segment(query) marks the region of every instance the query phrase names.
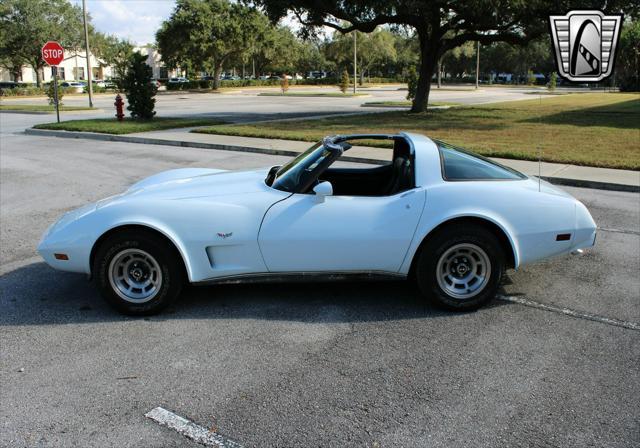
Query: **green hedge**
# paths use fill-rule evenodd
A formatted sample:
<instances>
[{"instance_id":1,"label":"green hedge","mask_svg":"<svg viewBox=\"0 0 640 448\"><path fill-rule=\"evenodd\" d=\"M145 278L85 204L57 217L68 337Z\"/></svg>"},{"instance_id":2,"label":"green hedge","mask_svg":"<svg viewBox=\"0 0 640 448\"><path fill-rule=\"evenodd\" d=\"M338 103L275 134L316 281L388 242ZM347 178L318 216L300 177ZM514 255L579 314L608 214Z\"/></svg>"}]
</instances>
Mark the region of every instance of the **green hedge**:
<instances>
[{"instance_id":1,"label":"green hedge","mask_svg":"<svg viewBox=\"0 0 640 448\"><path fill-rule=\"evenodd\" d=\"M0 96L31 96L46 95L46 89L41 87L16 87L12 88L0 89Z\"/></svg>"},{"instance_id":2,"label":"green hedge","mask_svg":"<svg viewBox=\"0 0 640 448\"><path fill-rule=\"evenodd\" d=\"M48 83L45 87L34 87L36 86L22 87L0 89L0 96L10 97L29 96L43 96L47 95ZM76 93L76 87L59 87L59 90L64 94L69 94ZM106 89L94 86L94 93L100 93ZM99 92L95 89L103 89Z\"/></svg>"},{"instance_id":3,"label":"green hedge","mask_svg":"<svg viewBox=\"0 0 640 448\"><path fill-rule=\"evenodd\" d=\"M275 79L269 79L265 80L220 80L220 87L228 87L233 88L237 87L262 86L280 86L281 80ZM190 80L189 82L183 83L166 83L167 90L175 91L186 90L213 89L213 81L197 80ZM323 79L315 79L289 80L289 85L337 85L339 81L335 78L325 78ZM390 78L372 78L369 79L371 83L392 83L403 82L396 79ZM369 81L367 77L367 83Z\"/></svg>"}]
</instances>

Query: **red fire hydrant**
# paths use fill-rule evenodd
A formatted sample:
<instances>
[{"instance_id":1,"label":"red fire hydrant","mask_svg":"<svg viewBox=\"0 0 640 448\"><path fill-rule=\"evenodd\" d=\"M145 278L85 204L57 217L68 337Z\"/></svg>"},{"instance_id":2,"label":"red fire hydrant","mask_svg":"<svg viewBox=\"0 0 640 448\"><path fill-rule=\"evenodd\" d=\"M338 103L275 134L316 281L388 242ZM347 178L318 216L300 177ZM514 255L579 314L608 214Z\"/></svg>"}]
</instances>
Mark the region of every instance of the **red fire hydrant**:
<instances>
[{"instance_id":1,"label":"red fire hydrant","mask_svg":"<svg viewBox=\"0 0 640 448\"><path fill-rule=\"evenodd\" d=\"M124 102L121 96L118 94L115 101L114 105L116 106L116 116L118 121L123 121L124 117L123 106L124 106Z\"/></svg>"}]
</instances>

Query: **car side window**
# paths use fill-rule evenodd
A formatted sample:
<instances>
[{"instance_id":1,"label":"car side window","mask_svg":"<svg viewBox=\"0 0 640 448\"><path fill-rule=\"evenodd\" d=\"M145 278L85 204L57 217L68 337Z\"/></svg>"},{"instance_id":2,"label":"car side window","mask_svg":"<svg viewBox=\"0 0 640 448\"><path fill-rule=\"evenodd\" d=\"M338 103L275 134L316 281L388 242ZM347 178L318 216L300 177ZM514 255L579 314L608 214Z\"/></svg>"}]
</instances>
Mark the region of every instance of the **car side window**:
<instances>
[{"instance_id":1,"label":"car side window","mask_svg":"<svg viewBox=\"0 0 640 448\"><path fill-rule=\"evenodd\" d=\"M439 148L442 166L443 178L448 181L481 180L515 180L526 179L525 175L517 171L497 163L489 159L469 151L441 142L437 142Z\"/></svg>"}]
</instances>

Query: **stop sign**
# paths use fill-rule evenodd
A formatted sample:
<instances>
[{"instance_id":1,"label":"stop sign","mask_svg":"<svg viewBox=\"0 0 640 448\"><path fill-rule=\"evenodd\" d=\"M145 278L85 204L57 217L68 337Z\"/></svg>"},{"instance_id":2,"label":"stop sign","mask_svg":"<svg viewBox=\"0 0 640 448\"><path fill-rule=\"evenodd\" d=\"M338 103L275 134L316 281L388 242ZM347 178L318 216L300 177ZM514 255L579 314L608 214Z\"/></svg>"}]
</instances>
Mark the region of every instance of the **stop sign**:
<instances>
[{"instance_id":1,"label":"stop sign","mask_svg":"<svg viewBox=\"0 0 640 448\"><path fill-rule=\"evenodd\" d=\"M57 42L53 41L49 41L43 45L41 52L43 60L50 66L55 66L59 65L62 61L64 57L64 50L62 46Z\"/></svg>"}]
</instances>

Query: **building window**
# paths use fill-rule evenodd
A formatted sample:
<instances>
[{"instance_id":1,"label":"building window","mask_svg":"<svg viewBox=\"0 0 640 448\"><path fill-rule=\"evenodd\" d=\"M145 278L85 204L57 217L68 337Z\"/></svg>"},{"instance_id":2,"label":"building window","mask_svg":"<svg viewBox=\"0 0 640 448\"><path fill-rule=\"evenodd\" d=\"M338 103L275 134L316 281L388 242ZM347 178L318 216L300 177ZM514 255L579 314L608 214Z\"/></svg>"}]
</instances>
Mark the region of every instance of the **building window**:
<instances>
[{"instance_id":1,"label":"building window","mask_svg":"<svg viewBox=\"0 0 640 448\"><path fill-rule=\"evenodd\" d=\"M167 68L163 67L161 67L159 73L159 78L161 79L165 79L169 77Z\"/></svg>"},{"instance_id":2,"label":"building window","mask_svg":"<svg viewBox=\"0 0 640 448\"><path fill-rule=\"evenodd\" d=\"M77 80L84 80L85 78L85 76L84 67L74 67L73 69L74 75L74 79Z\"/></svg>"},{"instance_id":3,"label":"building window","mask_svg":"<svg viewBox=\"0 0 640 448\"><path fill-rule=\"evenodd\" d=\"M61 80L65 80L65 68L63 67L58 67L57 71L58 79ZM51 76L53 80L53 67L51 75Z\"/></svg>"}]
</instances>

